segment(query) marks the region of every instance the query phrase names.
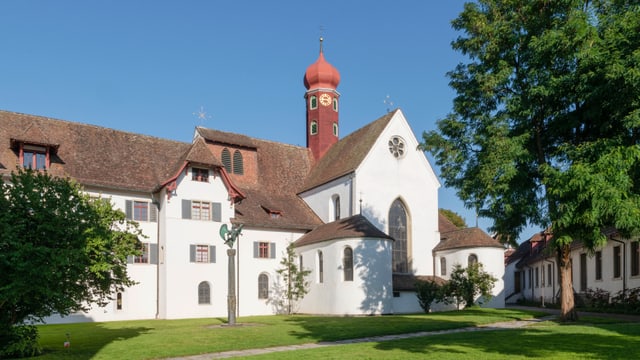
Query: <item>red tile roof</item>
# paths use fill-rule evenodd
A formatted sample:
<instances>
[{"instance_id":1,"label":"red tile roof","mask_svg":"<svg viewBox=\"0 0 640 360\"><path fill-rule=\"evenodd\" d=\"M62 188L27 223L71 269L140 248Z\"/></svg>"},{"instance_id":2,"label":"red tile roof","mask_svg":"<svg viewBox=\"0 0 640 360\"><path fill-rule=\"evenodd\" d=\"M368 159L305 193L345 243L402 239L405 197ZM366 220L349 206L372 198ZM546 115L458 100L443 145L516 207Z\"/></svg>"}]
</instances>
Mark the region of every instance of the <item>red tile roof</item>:
<instances>
[{"instance_id":1,"label":"red tile roof","mask_svg":"<svg viewBox=\"0 0 640 360\"><path fill-rule=\"evenodd\" d=\"M58 147L51 159L50 173L57 176L70 177L87 186L91 186L138 191L151 192L164 180L169 177L190 149L191 144L120 131L101 127L0 110L0 174L7 174L18 167L19 155L17 149L11 147L11 141Z\"/></svg>"},{"instance_id":2,"label":"red tile roof","mask_svg":"<svg viewBox=\"0 0 640 360\"><path fill-rule=\"evenodd\" d=\"M491 237L478 227L472 227L443 233L441 233L441 240L433 250L434 252L461 248L490 247L504 248L504 245Z\"/></svg>"},{"instance_id":3,"label":"red tile roof","mask_svg":"<svg viewBox=\"0 0 640 360\"><path fill-rule=\"evenodd\" d=\"M368 220L363 216L358 214L352 216L319 226L310 232L301 237L294 243L296 247L322 242L330 240L349 238L367 238L388 239L392 240L394 239L377 228Z\"/></svg>"},{"instance_id":4,"label":"red tile roof","mask_svg":"<svg viewBox=\"0 0 640 360\"><path fill-rule=\"evenodd\" d=\"M253 149L257 152L257 183L243 182L237 183L240 189L247 198L236 205L236 222L250 226L310 230L323 223L320 219L296 193L309 172L313 163L312 155L307 148L252 138L247 136L198 127L196 132L208 142L216 144ZM279 217L269 213L266 209L279 212Z\"/></svg>"},{"instance_id":5,"label":"red tile roof","mask_svg":"<svg viewBox=\"0 0 640 360\"><path fill-rule=\"evenodd\" d=\"M398 110L396 110L385 115L371 123L345 137L332 146L313 168L309 174L299 192L303 192L355 171L369 152L381 133Z\"/></svg>"},{"instance_id":6,"label":"red tile roof","mask_svg":"<svg viewBox=\"0 0 640 360\"><path fill-rule=\"evenodd\" d=\"M440 213L438 213L438 217L439 231L441 234L443 233L460 230L459 229L456 225L455 225L446 217Z\"/></svg>"},{"instance_id":7,"label":"red tile roof","mask_svg":"<svg viewBox=\"0 0 640 360\"><path fill-rule=\"evenodd\" d=\"M415 283L419 281L432 281L439 285L444 285L447 281L437 276L425 275L401 274L392 274L393 288L394 291L416 291Z\"/></svg>"}]
</instances>

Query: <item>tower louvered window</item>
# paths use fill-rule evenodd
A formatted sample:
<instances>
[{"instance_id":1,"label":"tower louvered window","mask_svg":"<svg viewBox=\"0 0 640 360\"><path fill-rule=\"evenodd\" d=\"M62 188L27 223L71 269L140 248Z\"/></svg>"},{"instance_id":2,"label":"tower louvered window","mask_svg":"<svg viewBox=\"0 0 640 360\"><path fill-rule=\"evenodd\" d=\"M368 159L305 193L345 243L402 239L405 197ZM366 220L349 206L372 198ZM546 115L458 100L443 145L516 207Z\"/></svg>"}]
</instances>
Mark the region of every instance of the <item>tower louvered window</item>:
<instances>
[{"instance_id":1,"label":"tower louvered window","mask_svg":"<svg viewBox=\"0 0 640 360\"><path fill-rule=\"evenodd\" d=\"M227 172L227 173L231 173L232 170L231 165L231 156L230 151L226 148L225 147L222 151L221 156L222 162L224 167Z\"/></svg>"},{"instance_id":2,"label":"tower louvered window","mask_svg":"<svg viewBox=\"0 0 640 360\"><path fill-rule=\"evenodd\" d=\"M240 151L236 150L233 155L233 173L236 174L242 175L244 171L243 170L243 159L242 155Z\"/></svg>"}]
</instances>

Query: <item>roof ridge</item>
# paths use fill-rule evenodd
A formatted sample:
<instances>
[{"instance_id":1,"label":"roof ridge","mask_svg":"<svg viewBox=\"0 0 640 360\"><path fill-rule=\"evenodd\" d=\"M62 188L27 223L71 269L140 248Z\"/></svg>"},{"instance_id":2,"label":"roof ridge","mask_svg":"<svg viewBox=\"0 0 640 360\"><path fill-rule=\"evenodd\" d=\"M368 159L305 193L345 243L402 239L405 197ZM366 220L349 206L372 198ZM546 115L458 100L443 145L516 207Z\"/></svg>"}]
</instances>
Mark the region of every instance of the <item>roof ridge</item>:
<instances>
[{"instance_id":1,"label":"roof ridge","mask_svg":"<svg viewBox=\"0 0 640 360\"><path fill-rule=\"evenodd\" d=\"M51 121L74 125L75 126L81 126L98 129L99 130L106 130L148 138L177 143L184 144L190 144L190 142L181 141L157 136L153 135L138 133L131 131L116 129L98 125L68 120L45 116L4 110L0 109L0 114L2 113L11 114L19 116L30 117L36 118L45 121Z\"/></svg>"}]
</instances>

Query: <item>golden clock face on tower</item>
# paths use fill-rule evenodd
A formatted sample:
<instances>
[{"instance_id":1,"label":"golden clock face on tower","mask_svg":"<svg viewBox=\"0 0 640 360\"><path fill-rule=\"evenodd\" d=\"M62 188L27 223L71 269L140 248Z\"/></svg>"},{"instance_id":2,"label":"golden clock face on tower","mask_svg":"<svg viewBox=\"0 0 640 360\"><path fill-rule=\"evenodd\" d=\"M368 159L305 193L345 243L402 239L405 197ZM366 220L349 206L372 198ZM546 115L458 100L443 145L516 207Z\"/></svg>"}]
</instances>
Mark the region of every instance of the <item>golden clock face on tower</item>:
<instances>
[{"instance_id":1,"label":"golden clock face on tower","mask_svg":"<svg viewBox=\"0 0 640 360\"><path fill-rule=\"evenodd\" d=\"M328 94L321 94L319 98L320 103L324 106L328 106L331 104L332 100L330 95Z\"/></svg>"}]
</instances>

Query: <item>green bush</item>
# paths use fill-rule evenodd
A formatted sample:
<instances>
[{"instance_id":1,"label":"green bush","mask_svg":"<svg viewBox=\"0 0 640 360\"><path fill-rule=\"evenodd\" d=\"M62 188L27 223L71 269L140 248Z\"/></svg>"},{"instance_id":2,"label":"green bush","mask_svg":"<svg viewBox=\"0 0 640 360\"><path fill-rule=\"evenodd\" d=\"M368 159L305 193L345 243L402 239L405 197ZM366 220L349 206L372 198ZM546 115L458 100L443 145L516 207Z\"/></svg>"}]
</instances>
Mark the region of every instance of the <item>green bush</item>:
<instances>
[{"instance_id":1,"label":"green bush","mask_svg":"<svg viewBox=\"0 0 640 360\"><path fill-rule=\"evenodd\" d=\"M429 314L431 305L435 301L441 301L443 296L442 287L435 282L430 280L425 281L418 281L415 285L417 293L417 297L420 305L423 310Z\"/></svg>"},{"instance_id":2,"label":"green bush","mask_svg":"<svg viewBox=\"0 0 640 360\"><path fill-rule=\"evenodd\" d=\"M32 357L41 354L42 351L38 343L38 332L36 327L32 325L13 326L5 330L0 330L0 359L27 357Z\"/></svg>"}]
</instances>

